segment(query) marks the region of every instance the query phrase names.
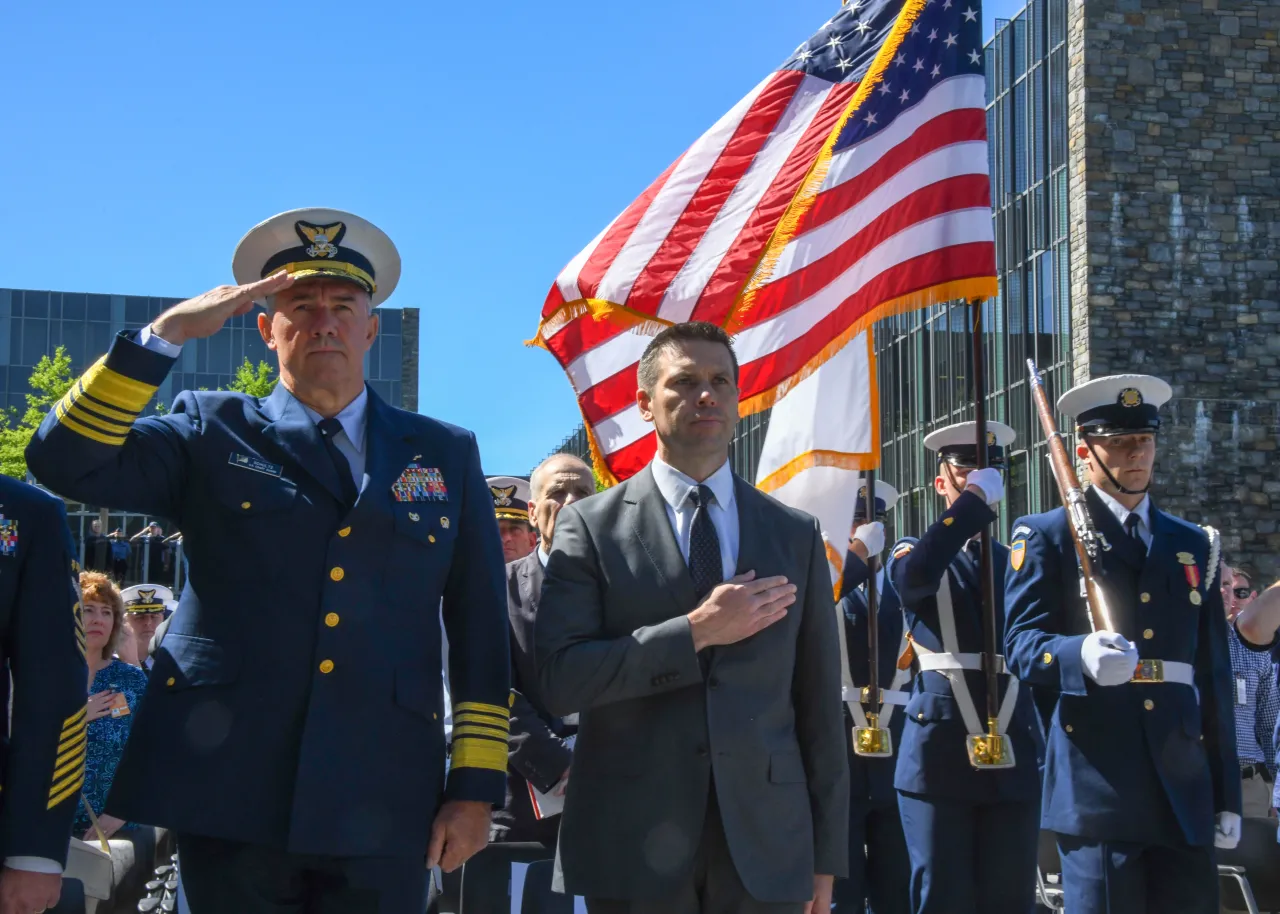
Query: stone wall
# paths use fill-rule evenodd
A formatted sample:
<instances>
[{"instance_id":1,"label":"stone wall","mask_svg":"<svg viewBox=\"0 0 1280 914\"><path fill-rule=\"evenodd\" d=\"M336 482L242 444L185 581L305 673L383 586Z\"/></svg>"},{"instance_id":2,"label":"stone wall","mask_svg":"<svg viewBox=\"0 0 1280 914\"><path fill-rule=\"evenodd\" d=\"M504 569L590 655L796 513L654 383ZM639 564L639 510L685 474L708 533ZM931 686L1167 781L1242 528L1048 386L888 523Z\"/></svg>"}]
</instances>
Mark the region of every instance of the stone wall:
<instances>
[{"instance_id":1,"label":"stone wall","mask_svg":"<svg viewBox=\"0 0 1280 914\"><path fill-rule=\"evenodd\" d=\"M1072 0L1068 21L1073 331L1076 379L1133 371L1163 376L1175 387L1161 443L1155 494L1162 508L1223 530L1228 557L1258 571L1268 583L1280 576L1280 332L1280 7L1275 0L1245 4L1239 0Z\"/></svg>"}]
</instances>

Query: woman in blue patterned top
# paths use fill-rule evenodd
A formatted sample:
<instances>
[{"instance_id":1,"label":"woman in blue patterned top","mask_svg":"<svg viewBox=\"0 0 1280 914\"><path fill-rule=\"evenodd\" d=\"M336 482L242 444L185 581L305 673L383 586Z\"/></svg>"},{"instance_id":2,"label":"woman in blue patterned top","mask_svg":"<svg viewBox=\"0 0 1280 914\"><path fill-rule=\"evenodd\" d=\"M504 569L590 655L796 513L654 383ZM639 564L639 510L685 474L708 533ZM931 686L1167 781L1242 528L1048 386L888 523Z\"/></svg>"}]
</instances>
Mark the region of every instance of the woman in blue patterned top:
<instances>
[{"instance_id":1,"label":"woman in blue patterned top","mask_svg":"<svg viewBox=\"0 0 1280 914\"><path fill-rule=\"evenodd\" d=\"M80 579L89 671L89 695L87 704L88 736L86 771L83 796L98 817L98 825L107 839L128 825L121 820L101 813L131 728L132 718L147 684L146 673L114 656L116 647L123 634L123 602L117 586L105 575L97 572L81 572ZM87 841L97 841L97 834L82 803L73 832Z\"/></svg>"}]
</instances>

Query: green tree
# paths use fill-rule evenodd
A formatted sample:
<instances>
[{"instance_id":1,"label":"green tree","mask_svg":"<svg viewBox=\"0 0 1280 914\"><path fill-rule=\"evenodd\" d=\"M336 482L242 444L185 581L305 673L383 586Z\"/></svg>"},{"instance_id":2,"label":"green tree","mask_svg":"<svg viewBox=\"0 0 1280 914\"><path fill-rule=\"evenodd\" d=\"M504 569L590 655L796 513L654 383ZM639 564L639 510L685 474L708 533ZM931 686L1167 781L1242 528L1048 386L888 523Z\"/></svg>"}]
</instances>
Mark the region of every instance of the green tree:
<instances>
[{"instance_id":1,"label":"green tree","mask_svg":"<svg viewBox=\"0 0 1280 914\"><path fill-rule=\"evenodd\" d=\"M250 361L246 356L242 365L238 367L234 379L224 390L240 392L252 397L263 398L270 396L276 385L278 378L274 377L275 371L266 361L260 361L255 369Z\"/></svg>"},{"instance_id":2,"label":"green tree","mask_svg":"<svg viewBox=\"0 0 1280 914\"><path fill-rule=\"evenodd\" d=\"M26 394L27 410L15 426L16 411L12 408L0 413L0 473L23 480L26 475L25 449L48 412L66 393L74 382L71 372L71 359L64 347L59 346L52 358L45 355L35 367L29 379L29 385L33 392Z\"/></svg>"}]
</instances>

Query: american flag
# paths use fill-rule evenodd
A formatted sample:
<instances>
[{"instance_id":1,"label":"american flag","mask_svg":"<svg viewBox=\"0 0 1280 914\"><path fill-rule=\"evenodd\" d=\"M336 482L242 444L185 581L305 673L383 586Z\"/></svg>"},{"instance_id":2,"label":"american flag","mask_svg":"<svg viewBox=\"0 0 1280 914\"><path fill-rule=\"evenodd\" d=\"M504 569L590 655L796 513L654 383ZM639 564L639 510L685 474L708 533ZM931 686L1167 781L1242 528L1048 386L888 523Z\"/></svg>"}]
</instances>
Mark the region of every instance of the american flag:
<instances>
[{"instance_id":1,"label":"american flag","mask_svg":"<svg viewBox=\"0 0 1280 914\"><path fill-rule=\"evenodd\" d=\"M990 297L996 290L986 139L980 4L975 0L852 0L703 135L562 270L546 298L535 343L547 347L564 369L577 395L602 475L624 480L647 464L656 449L652 427L643 421L635 404L636 364L655 327L688 320L711 321L735 334L743 415L764 409L879 317L943 301Z\"/></svg>"}]
</instances>

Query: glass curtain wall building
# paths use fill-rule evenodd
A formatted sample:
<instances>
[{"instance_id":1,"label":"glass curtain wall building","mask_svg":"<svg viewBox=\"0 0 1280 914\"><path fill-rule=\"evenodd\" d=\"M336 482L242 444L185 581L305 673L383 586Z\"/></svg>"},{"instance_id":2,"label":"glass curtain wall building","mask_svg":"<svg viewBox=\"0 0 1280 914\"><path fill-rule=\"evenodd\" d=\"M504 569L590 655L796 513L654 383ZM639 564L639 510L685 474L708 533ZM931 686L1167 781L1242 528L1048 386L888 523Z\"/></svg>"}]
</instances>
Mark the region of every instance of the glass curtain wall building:
<instances>
[{"instance_id":1,"label":"glass curtain wall building","mask_svg":"<svg viewBox=\"0 0 1280 914\"><path fill-rule=\"evenodd\" d=\"M999 296L983 306L988 418L1008 424L1018 432L1010 456L1000 527L1003 536L1015 516L1055 508L1059 500L1046 458L1046 445L1028 390L1026 359L1034 358L1044 376L1051 402L1072 383L1068 240L1066 0L1034 0L1012 20L997 20L995 37L986 45L987 119ZM941 427L974 418L970 307L960 302L887 319L876 326L882 443L882 475L902 493L892 520L896 532L919 534L941 512L942 502L932 489L937 464L923 449L923 436Z\"/></svg>"}]
</instances>

